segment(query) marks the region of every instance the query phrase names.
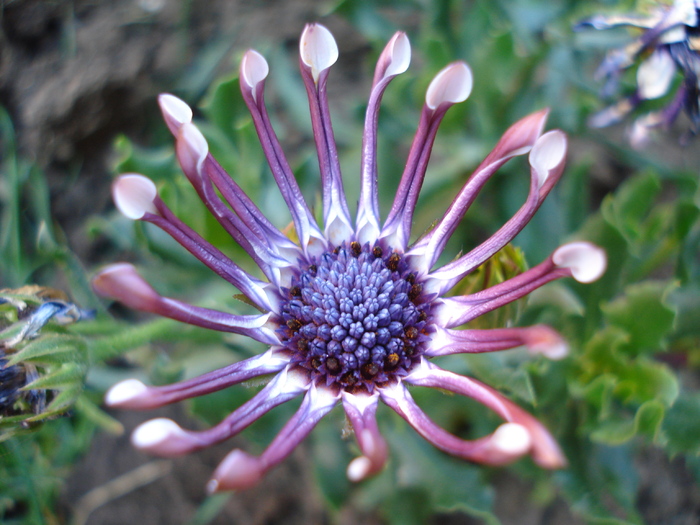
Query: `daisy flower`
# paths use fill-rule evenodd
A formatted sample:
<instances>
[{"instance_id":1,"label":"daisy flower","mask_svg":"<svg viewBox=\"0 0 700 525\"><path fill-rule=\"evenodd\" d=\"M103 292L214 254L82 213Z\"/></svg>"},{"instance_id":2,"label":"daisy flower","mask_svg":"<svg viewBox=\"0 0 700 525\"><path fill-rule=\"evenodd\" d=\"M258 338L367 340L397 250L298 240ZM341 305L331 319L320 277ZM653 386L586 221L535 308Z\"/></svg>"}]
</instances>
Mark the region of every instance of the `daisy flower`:
<instances>
[{"instance_id":1,"label":"daisy flower","mask_svg":"<svg viewBox=\"0 0 700 525\"><path fill-rule=\"evenodd\" d=\"M300 66L309 101L322 184L323 224L318 224L303 197L264 107L264 85L269 65L257 51L247 50L240 65L240 86L270 168L290 212L298 242L294 242L271 223L210 154L205 139L192 122L192 111L182 100L165 93L158 98L164 119L176 140L176 153L183 171L211 213L259 266L262 277L252 276L176 217L161 199L153 182L141 174L123 174L113 184L114 203L125 216L157 225L239 291L264 314L238 315L195 306L158 294L129 263L109 265L96 275L92 284L100 295L122 301L126 306L206 328L248 336L269 346L266 352L190 380L157 388L132 379L117 384L105 394L108 406L133 409L149 409L212 392L261 376L273 376L267 385L213 428L201 431L185 430L172 420L160 418L143 423L131 435L135 447L164 457L183 455L231 438L274 407L303 395L301 406L259 457L238 449L228 453L216 470L207 488L211 491L248 489L288 456L326 414L341 403L362 453L350 462L346 475L355 482L381 471L388 458L387 445L378 428L376 412L380 400L404 418L421 436L446 453L470 461L493 465L507 464L528 453L543 468L561 468L566 462L556 442L541 423L502 394L479 381L444 370L430 360L448 354L496 351L521 346L553 358L564 357L568 346L549 326L488 329L457 328L488 312L523 297L549 281L565 276L587 283L600 277L607 263L603 252L586 241L560 246L546 261L498 285L464 296L446 296L457 283L511 241L528 222L563 173L567 143L562 131L543 132L547 110L537 112L513 124L466 182L434 229L410 245L412 218L438 127L448 108L470 96L473 75L465 62L449 63L430 83L403 175L386 220L380 221L377 182L377 124L380 100L391 79L407 70L411 54L408 38L400 31L393 36L378 59L366 114L360 171L361 185L356 220L352 220L346 200L329 111L326 83L339 52L334 38L322 24L307 25L300 39ZM448 264L435 267L445 245L483 185L511 157L529 155L530 191L521 209L485 242ZM434 423L414 402L408 386L434 387L472 398L493 410L504 421L493 433L474 440L459 439Z\"/></svg>"}]
</instances>

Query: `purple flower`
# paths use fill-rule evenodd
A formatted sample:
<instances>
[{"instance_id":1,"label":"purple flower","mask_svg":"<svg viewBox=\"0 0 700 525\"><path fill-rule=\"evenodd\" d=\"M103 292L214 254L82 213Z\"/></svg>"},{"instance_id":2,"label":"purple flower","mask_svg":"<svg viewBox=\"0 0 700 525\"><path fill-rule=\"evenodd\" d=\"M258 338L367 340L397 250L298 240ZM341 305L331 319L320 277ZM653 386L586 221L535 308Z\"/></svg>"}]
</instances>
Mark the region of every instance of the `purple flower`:
<instances>
[{"instance_id":1,"label":"purple flower","mask_svg":"<svg viewBox=\"0 0 700 525\"><path fill-rule=\"evenodd\" d=\"M691 134L696 135L700 126L700 117L698 73L700 69L697 38L700 28L698 14L700 0L675 0L672 5L657 3L648 16L628 15L594 16L577 24L576 29L586 28L603 29L625 26L641 29L641 35L624 47L610 51L598 69L596 77L607 81L602 94L607 97L614 92L624 71L639 62L636 75L637 87L632 95L593 115L589 122L592 127L605 127L619 122L646 100L658 99L666 95L672 88L678 70L683 78L670 102L660 110L647 113L634 121L629 133L630 142L635 147L641 148L649 139L651 132L656 129L668 129L683 110L690 120Z\"/></svg>"},{"instance_id":2,"label":"purple flower","mask_svg":"<svg viewBox=\"0 0 700 525\"><path fill-rule=\"evenodd\" d=\"M522 297L555 278L571 276L582 282L594 281L604 272L605 254L593 245L579 241L560 247L545 262L501 284L467 296L445 297L445 293L509 242L526 225L563 172L567 141L561 130L541 134L548 111L536 112L513 125L465 184L444 215L429 233L410 246L412 216L439 124L449 107L468 98L472 87L471 71L463 61L446 66L430 84L406 167L387 219L380 223L377 189L376 135L379 104L387 84L410 65L410 47L405 33L395 33L379 58L368 106L362 147L361 184L357 218L353 223L347 206L328 109L326 83L330 68L338 56L335 40L325 26L308 24L301 37L301 71L308 94L322 180L323 228L306 204L273 130L264 105L264 82L269 70L264 58L252 49L243 56L239 82L269 165L290 211L299 243L294 243L272 224L210 155L205 139L191 122L192 112L182 101L167 93L158 98L165 120L176 139L176 151L182 169L210 211L260 267L264 280L250 275L174 216L158 195L154 183L139 174L121 175L112 186L116 205L127 217L156 224L242 293L265 314L236 315L198 307L158 295L129 264L121 263L104 268L92 281L97 292L132 307L207 328L245 335L271 346L265 353L181 383L160 387L147 386L133 378L115 385L105 396L108 406L147 409L216 391L261 375L276 374L260 392L214 427L204 431L185 430L169 419L153 419L136 429L131 440L136 447L163 456L177 456L215 444L238 433L271 409L302 394L303 404L259 457L235 449L220 463L208 487L212 491L249 488L287 456L340 401L353 428L362 454L348 465L347 476L356 482L380 471L388 458L387 446L378 429L375 413L380 398L437 448L466 460L495 465L508 463L527 453L543 468L561 468L566 462L554 439L538 421L495 390L475 380L439 368L429 359L455 353L487 352L522 346L555 359L566 355L567 345L556 332L545 326L483 330L456 328L483 314ZM448 240L484 183L510 158L530 153L530 194L521 209L482 245L441 267L433 269ZM437 426L413 401L408 385L437 388L470 397L493 409L505 422L491 434L472 441L460 439Z\"/></svg>"}]
</instances>

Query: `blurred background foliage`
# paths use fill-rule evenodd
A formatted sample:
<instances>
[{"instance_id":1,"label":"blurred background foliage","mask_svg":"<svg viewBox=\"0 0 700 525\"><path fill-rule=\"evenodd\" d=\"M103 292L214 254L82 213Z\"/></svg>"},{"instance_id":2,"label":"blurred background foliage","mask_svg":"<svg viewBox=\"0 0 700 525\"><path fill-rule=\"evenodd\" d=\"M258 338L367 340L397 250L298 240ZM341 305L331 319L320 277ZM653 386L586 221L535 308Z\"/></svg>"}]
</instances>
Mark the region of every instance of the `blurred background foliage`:
<instances>
[{"instance_id":1,"label":"blurred background foliage","mask_svg":"<svg viewBox=\"0 0 700 525\"><path fill-rule=\"evenodd\" d=\"M671 129L662 146L634 152L619 131L595 132L584 127L587 115L604 106L592 75L605 50L625 43L627 31L572 33L575 21L598 12L627 11L638 6L633 2L390 0L325 2L326 15L344 18L369 44L363 71L368 83L376 57L395 30L408 29L413 49L412 69L396 79L385 95L379 125L381 210L388 211L414 128L430 78L449 61L466 59L475 75L471 99L451 109L441 127L418 208L414 233L425 231L510 124L541 107L552 108L547 128L560 127L570 136L570 161L562 181L512 246L489 262L491 280L537 263L564 241L584 239L600 244L608 253L609 269L600 281L584 286L568 280L547 285L515 308L498 312L486 322L522 324L547 323L562 332L572 348L568 358L552 362L519 349L503 353L446 357L441 363L455 372L472 375L501 390L542 420L562 444L571 466L559 472L544 472L525 458L507 469L532 487L529 504L545 507L561 500L580 523L640 524L646 521L640 506L639 458L651 447L682 463L696 482L700 481L700 199L696 142L682 150ZM189 377L262 351L256 342L157 320L143 319L121 309L108 313L90 291L86 274L51 215L48 189L41 170L18 155L10 117L1 111L2 154L0 254L0 288L14 289L29 283L62 287L80 307L98 309L96 318L64 327L50 321L28 345L44 345L24 362L39 361L47 378L69 363L79 364L80 374L43 386L55 397L70 389L70 399L43 424L20 427L0 418L0 517L4 523L59 523L67 518L55 511L62 478L85 450L97 428L118 432L121 425L98 408L102 392L117 380L134 376L159 384ZM336 409L308 439L317 485L332 518L351 505L390 524L424 523L440 514L461 511L487 523L499 523L495 486L501 471L462 463L431 448L391 411L380 408L380 425L390 443L392 459L380 476L359 485L349 484L344 473L355 444L338 438L343 416ZM219 161L280 228L290 221L266 165L238 87L236 51L222 38L207 44L173 91L197 109L196 119ZM230 289L158 229L133 223L113 212L84 218L85 235L110 247L109 253L134 260L157 290L211 307L241 310ZM114 174L133 171L149 175L157 184L165 201L194 229L252 271L254 267L200 203L175 162L170 137L164 125L154 121L150 141L137 144L123 136L115 140ZM275 127L288 148L291 163L309 202L319 204L318 176L303 88L292 52L270 38L258 43L271 64L267 97ZM488 184L445 250L450 256L474 246L505 222L524 202L529 182L523 159L510 162ZM463 437L479 436L495 427L495 417L476 403L420 389L414 397L439 424ZM350 203L355 201L365 93L333 93L329 96L342 116L334 120ZM233 388L190 402L189 411L206 424L215 423L254 393L251 389ZM254 453L270 440L295 407L284 405L243 433ZM219 495L205 501L191 523L210 523L227 500ZM8 308L1 339L7 341L23 318ZM483 285L484 273L477 271L461 285L468 288ZM409 28L398 26L396 20L410 20ZM72 348L71 359L65 359L65 344Z\"/></svg>"}]
</instances>

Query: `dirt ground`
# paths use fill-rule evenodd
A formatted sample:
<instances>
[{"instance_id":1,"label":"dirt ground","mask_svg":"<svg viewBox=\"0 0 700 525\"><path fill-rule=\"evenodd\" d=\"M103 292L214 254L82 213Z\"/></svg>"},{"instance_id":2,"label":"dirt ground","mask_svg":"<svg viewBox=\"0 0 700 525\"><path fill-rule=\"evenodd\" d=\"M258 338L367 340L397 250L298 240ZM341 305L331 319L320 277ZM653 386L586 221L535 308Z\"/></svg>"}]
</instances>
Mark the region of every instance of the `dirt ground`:
<instances>
[{"instance_id":1,"label":"dirt ground","mask_svg":"<svg viewBox=\"0 0 700 525\"><path fill-rule=\"evenodd\" d=\"M194 57L210 39L227 35L234 50L241 50L265 37L294 46L305 22L321 19L321 3L311 0L281 1L204 0L193 2L174 0L4 0L0 34L0 103L9 111L15 125L22 155L37 161L49 176L55 218L67 234L72 247L89 266L104 259L100 247L87 243L81 227L85 218L110 208L109 173L111 146L116 135L122 133L138 139L146 136L146 124L157 119L156 94L169 89L192 64ZM156 461L130 448L127 434L118 438L101 434L67 480L61 505L66 515L77 512L78 523L108 525L129 523L170 524L187 523L204 497L204 485L217 463L231 447L231 443L174 461ZM300 447L290 459L268 476L260 486L246 494L231 497L215 523L265 524L330 523L309 471L306 448ZM693 510L700 507L700 495L681 465L669 462L658 453L650 451L641 471L647 476L640 493L640 505L650 523L669 525L695 525ZM560 500L543 510L530 503L528 487L506 475L499 481L498 512L505 524L532 525L578 524ZM332 16L323 19L337 37L344 56L336 82L349 89L366 87L370 79L361 76L357 67L368 48L358 33L343 20ZM332 520L339 523L384 523L379 517L360 515L350 507ZM476 524L480 522L461 514L435 516L434 524ZM143 414L119 413L128 431L147 417ZM186 418L176 407L167 413L181 422ZM102 486L106 493L85 495ZM127 494L111 500L121 490ZM124 490L141 484L138 490Z\"/></svg>"}]
</instances>

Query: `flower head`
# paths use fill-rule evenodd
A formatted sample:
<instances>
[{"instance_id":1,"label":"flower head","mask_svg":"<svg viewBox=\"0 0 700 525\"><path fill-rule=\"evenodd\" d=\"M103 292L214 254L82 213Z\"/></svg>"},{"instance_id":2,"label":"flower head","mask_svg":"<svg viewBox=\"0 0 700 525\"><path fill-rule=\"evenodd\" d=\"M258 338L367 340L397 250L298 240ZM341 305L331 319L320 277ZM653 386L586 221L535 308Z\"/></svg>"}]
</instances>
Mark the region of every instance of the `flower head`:
<instances>
[{"instance_id":1,"label":"flower head","mask_svg":"<svg viewBox=\"0 0 700 525\"><path fill-rule=\"evenodd\" d=\"M586 28L603 29L625 26L641 29L641 35L623 48L610 51L598 69L596 76L606 82L602 95L609 96L614 92L623 72L638 63L636 78L637 86L632 95L597 113L589 120L592 127L605 127L619 122L645 101L664 97L669 92L679 71L683 79L670 102L660 110L651 112L638 118L633 122L630 132L630 140L633 146L641 148L648 140L653 129L667 129L683 110L690 120L690 132L694 135L698 133L700 125L698 74L700 70L700 58L698 40L699 25L698 12L700 5L699 0L674 0L673 5L658 2L648 16L630 15L594 16L577 24L576 29Z\"/></svg>"},{"instance_id":2,"label":"flower head","mask_svg":"<svg viewBox=\"0 0 700 525\"><path fill-rule=\"evenodd\" d=\"M265 314L238 315L197 307L160 295L128 264L114 264L100 271L92 283L97 292L136 308L207 328L246 335L270 346L265 353L178 384L153 388L133 379L116 384L106 395L107 405L144 410L219 390L261 375L275 374L263 389L213 428L201 432L185 430L169 419L155 419L138 427L131 438L136 447L167 457L195 451L234 436L270 409L303 394L301 407L259 457L235 449L220 463L209 485L210 491L251 488L270 469L282 461L330 410L341 402L353 429L362 454L348 465L348 478L359 481L381 470L389 453L374 416L380 399L398 413L426 439L445 452L467 460L500 466L529 453L543 468L560 468L566 462L554 439L538 421L495 390L475 380L439 368L429 359L455 353L487 352L522 346L552 358L563 358L568 348L556 331L544 326L482 330L457 328L483 314L522 297L552 279L571 276L584 283L596 279L606 267L602 250L583 241L562 246L541 264L505 282L470 295L446 297L446 292L512 240L534 214L563 172L567 138L559 130L542 134L547 111L537 112L512 125L466 183L435 227L418 241L410 245L412 217L438 127L448 108L470 96L473 74L464 62L454 62L439 72L430 85L406 166L388 217L380 222L377 190L376 135L379 103L390 80L407 69L411 50L405 33L396 33L379 58L367 110L361 161L361 189L356 220L352 220L347 206L325 91L329 69L337 57L337 48L329 31L318 24L307 26L302 36L300 66L308 95L322 181L323 225L317 224L288 165L265 109L263 87L269 69L263 57L252 49L242 57L240 85L271 170L292 217L298 243L293 242L272 224L212 157L185 104L169 94L159 97L164 117L176 140L176 150L182 169L210 211L259 266L264 280L250 275L178 219L162 201L151 181L139 174L121 175L113 185L114 200L125 216L157 225L242 293ZM529 153L530 191L522 208L487 241L445 266L434 267L448 240L483 185L508 159ZM407 385L439 388L476 399L496 412L505 422L492 433L473 441L458 438L433 423L411 398Z\"/></svg>"},{"instance_id":3,"label":"flower head","mask_svg":"<svg viewBox=\"0 0 700 525\"><path fill-rule=\"evenodd\" d=\"M94 316L94 312L82 309L69 301L65 293L59 290L35 285L28 285L15 289L0 289L0 389L0 442L18 431L29 428L67 411L75 401L82 389L84 376L87 370L84 342L80 337L66 333L56 333L52 325L68 325Z\"/></svg>"}]
</instances>

